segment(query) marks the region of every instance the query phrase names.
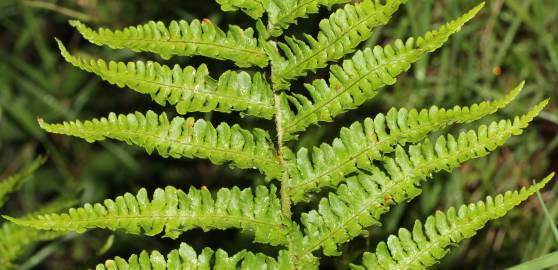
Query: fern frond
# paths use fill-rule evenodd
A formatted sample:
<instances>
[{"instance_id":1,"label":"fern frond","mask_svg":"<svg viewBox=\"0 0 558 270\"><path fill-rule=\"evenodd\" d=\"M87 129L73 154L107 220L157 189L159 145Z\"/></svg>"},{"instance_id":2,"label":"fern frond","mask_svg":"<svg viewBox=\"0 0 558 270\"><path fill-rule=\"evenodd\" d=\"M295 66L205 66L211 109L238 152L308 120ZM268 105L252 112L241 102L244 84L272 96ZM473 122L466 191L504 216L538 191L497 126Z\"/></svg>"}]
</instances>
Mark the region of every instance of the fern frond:
<instances>
[{"instance_id":1,"label":"fern frond","mask_svg":"<svg viewBox=\"0 0 558 270\"><path fill-rule=\"evenodd\" d=\"M488 196L485 201L481 201L467 205L463 205L456 210L453 206L445 214L438 210L435 215L429 216L424 223L417 220L411 232L403 228L399 230L398 235L389 235L387 242L381 242L377 245L375 253L366 252L363 256L362 266L351 265L352 269L358 270L373 269L399 270L408 269L424 269L435 264L448 253L451 246L475 235L477 231L483 228L488 221L502 217L509 211L546 185L553 178L552 173L540 182L533 185L528 188L523 187L520 191L508 191L493 198Z\"/></svg>"},{"instance_id":2,"label":"fern frond","mask_svg":"<svg viewBox=\"0 0 558 270\"><path fill-rule=\"evenodd\" d=\"M280 55L278 50L267 44L266 50L272 62L272 79L275 89L286 89L289 85L289 81L297 77L307 74L308 70L313 71L326 66L329 61L337 60L351 52L363 41L369 38L372 34L372 28L381 25L386 24L391 16L405 0L389 0L383 5L378 1L365 0L355 5L347 5L330 16L320 22L320 30L316 38L309 35L305 35L306 42L293 37L285 37L286 43L277 43L286 58Z\"/></svg>"},{"instance_id":3,"label":"fern frond","mask_svg":"<svg viewBox=\"0 0 558 270\"><path fill-rule=\"evenodd\" d=\"M335 186L346 178L348 174L371 167L374 160L381 159L382 155L393 151L395 145L421 141L430 132L438 130L455 123L466 123L474 121L494 112L508 104L518 95L522 88L523 82L503 98L492 102L484 102L467 107L456 106L451 109L440 109L436 106L418 111L414 109L410 111L404 108L398 110L393 108L386 114L377 114L374 119L368 118L362 122L355 122L348 128L342 128L339 138L334 139L331 145L324 143L319 147L314 147L311 153L308 149L302 148L297 151L295 158L294 154L286 155L289 173L291 177L290 194L295 202L305 199L304 195L310 191L314 191L326 186Z\"/></svg>"},{"instance_id":4,"label":"fern frond","mask_svg":"<svg viewBox=\"0 0 558 270\"><path fill-rule=\"evenodd\" d=\"M265 11L264 4L265 2L262 0L215 0L221 6L221 10L226 11L232 11L241 10L248 15L254 19L258 19L261 18Z\"/></svg>"},{"instance_id":5,"label":"fern frond","mask_svg":"<svg viewBox=\"0 0 558 270\"><path fill-rule=\"evenodd\" d=\"M268 21L267 30L271 36L275 37L281 35L284 29L288 28L291 23L297 23L297 19L302 18L307 18L309 14L318 13L320 6L325 6L329 9L335 5L350 2L350 0L269 0L267 4Z\"/></svg>"},{"instance_id":6,"label":"fern frond","mask_svg":"<svg viewBox=\"0 0 558 270\"><path fill-rule=\"evenodd\" d=\"M75 231L81 233L93 228L103 228L115 231L120 229L133 234L155 235L165 231L165 237L177 238L182 232L195 228L201 228L205 230L237 228L253 233L257 242L275 245L284 244L289 230L289 221L281 214L281 206L274 185L269 190L264 186L258 186L254 192L249 188L241 190L237 187L230 189L223 188L219 190L214 198L209 190L205 188L198 189L191 187L188 193L169 186L164 189L158 189L154 191L153 199L149 199L146 189L141 189L136 196L128 193L113 200L106 200L101 204L85 204L82 208L72 209L66 214L47 214L29 218L16 219L9 217L5 217L19 225L40 229L62 231Z\"/></svg>"},{"instance_id":7,"label":"fern frond","mask_svg":"<svg viewBox=\"0 0 558 270\"><path fill-rule=\"evenodd\" d=\"M0 179L0 209L7 200L9 195L13 192L17 190L22 184L30 178L35 171L46 161L46 157L38 157L31 163L23 168L15 174L4 179Z\"/></svg>"},{"instance_id":8,"label":"fern frond","mask_svg":"<svg viewBox=\"0 0 558 270\"><path fill-rule=\"evenodd\" d=\"M270 86L260 72L251 76L246 72L225 71L217 80L210 77L207 66L203 64L196 68L190 66L183 68L177 65L171 67L150 61L146 62L140 61L124 63L111 61L107 64L104 60L87 59L74 56L69 53L61 42L57 40L62 55L68 62L81 69L95 74L112 84L122 87L128 87L137 92L150 95L157 103L164 106L167 102L175 107L179 114L196 111L203 112L217 111L222 112L240 111L250 115L270 119L274 116L273 95Z\"/></svg>"},{"instance_id":9,"label":"fern frond","mask_svg":"<svg viewBox=\"0 0 558 270\"><path fill-rule=\"evenodd\" d=\"M396 40L393 44L383 47L377 46L372 49L368 48L356 52L351 59L345 60L342 65L332 65L330 69L329 84L323 79L314 80L311 84L304 85L312 100L303 95L288 95L284 93L281 100L282 120L281 124L285 139L293 139L296 132L303 131L310 125L323 121L329 122L337 115L356 108L375 96L381 87L394 84L398 75L408 70L412 63L416 62L423 55L437 49L443 45L451 35L459 31L461 27L478 13L484 4L480 4L459 18L444 25L416 39L410 38L406 41ZM296 114L290 110L290 103L297 109Z\"/></svg>"},{"instance_id":10,"label":"fern frond","mask_svg":"<svg viewBox=\"0 0 558 270\"><path fill-rule=\"evenodd\" d=\"M330 193L328 197L321 200L318 209L302 214L301 218L305 234L305 246L297 253L304 255L322 247L324 254L329 256L338 255L337 245L346 242L359 235L364 228L379 223L380 216L388 211L390 206L403 201L407 201L419 195L421 191L420 186L421 182L426 180L432 173L444 170L449 171L468 160L484 156L503 144L513 135L519 135L532 119L541 111L545 104L544 101L522 117L516 117L513 121L503 120L486 125L481 125L476 132L472 130L460 134L457 139L451 135L439 137L434 145L427 139L422 143L411 145L407 152L401 146L397 146L394 158L386 158L383 162L383 168L373 166L369 169L370 175L362 173L347 179L347 183L340 185L335 193Z\"/></svg>"},{"instance_id":11,"label":"fern frond","mask_svg":"<svg viewBox=\"0 0 558 270\"><path fill-rule=\"evenodd\" d=\"M145 116L139 112L132 114L120 114L110 113L108 117L84 121L65 122L61 124L48 124L39 119L40 126L49 132L74 136L82 138L89 142L99 141L108 138L119 140L145 148L149 154L155 150L162 156L178 158L182 157L193 158L206 158L215 164L220 164L231 161L233 165L239 168L256 168L265 173L268 179L280 177L282 169L279 162L276 158L274 147L267 132L261 129L246 130L237 125L230 126L224 122L215 128L211 123L201 119L174 117L170 122L165 113L158 115L152 111L148 111Z\"/></svg>"},{"instance_id":12,"label":"fern frond","mask_svg":"<svg viewBox=\"0 0 558 270\"><path fill-rule=\"evenodd\" d=\"M121 30L114 31L101 27L97 32L77 20L73 20L69 23L76 28L83 36L91 42L98 45L106 45L115 49L128 48L134 51L143 51L157 53L166 60L173 55L186 56L199 55L224 60L232 60L240 67L258 66L265 67L268 63L268 58L263 49L259 47L252 28L244 30L237 26L231 25L226 33L208 20L204 19L203 21L195 20L189 23L183 20L170 22L168 26L161 22L151 21L147 24L129 27Z\"/></svg>"},{"instance_id":13,"label":"fern frond","mask_svg":"<svg viewBox=\"0 0 558 270\"><path fill-rule=\"evenodd\" d=\"M9 222L4 222L0 228L0 269L7 269L16 268L14 262L31 246L37 242L51 240L62 236L66 232L37 230L33 228L25 227ZM36 216L46 212L56 212L76 204L78 200L57 200L34 212L26 215L22 218L28 218Z\"/></svg>"},{"instance_id":14,"label":"fern frond","mask_svg":"<svg viewBox=\"0 0 558 270\"><path fill-rule=\"evenodd\" d=\"M157 270L186 269L253 269L284 270L288 269L289 263L288 258L284 251L279 252L279 259L277 260L261 253L254 253L243 250L230 257L226 251L219 249L215 251L209 248L204 248L199 254L190 246L182 242L179 248L169 252L166 257L157 251L148 252L144 250L138 255L133 255L127 260L117 257L113 260L108 260L103 264L97 265L96 270L138 270L155 269Z\"/></svg>"}]
</instances>

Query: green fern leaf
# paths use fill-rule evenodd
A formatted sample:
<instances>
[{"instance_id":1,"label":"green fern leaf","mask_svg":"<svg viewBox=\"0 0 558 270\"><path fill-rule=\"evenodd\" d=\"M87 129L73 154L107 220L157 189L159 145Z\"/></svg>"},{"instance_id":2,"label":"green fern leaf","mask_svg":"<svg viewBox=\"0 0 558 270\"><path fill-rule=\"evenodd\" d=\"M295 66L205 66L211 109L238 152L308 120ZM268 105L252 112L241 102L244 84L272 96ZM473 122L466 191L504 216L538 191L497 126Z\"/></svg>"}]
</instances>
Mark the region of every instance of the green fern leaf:
<instances>
[{"instance_id":1,"label":"green fern leaf","mask_svg":"<svg viewBox=\"0 0 558 270\"><path fill-rule=\"evenodd\" d=\"M356 270L375 269L397 270L410 269L424 269L435 264L449 252L449 247L475 235L477 231L484 227L488 221L499 218L542 188L553 178L552 173L540 182L533 185L528 188L523 188L519 191L508 191L493 198L489 196L483 201L467 205L463 205L457 210L452 207L445 214L438 210L435 215L428 217L424 223L417 220L411 232L403 228L400 229L398 235L389 235L387 242L381 242L377 245L375 253L366 252L363 256L363 266L352 265L351 268Z\"/></svg>"},{"instance_id":2,"label":"green fern leaf","mask_svg":"<svg viewBox=\"0 0 558 270\"><path fill-rule=\"evenodd\" d=\"M140 93L148 94L159 104L164 105L168 103L174 106L179 114L196 111L204 112L217 111L223 112L240 111L250 115L270 119L274 116L273 94L269 85L261 73L255 73L252 77L246 72L227 71L216 80L210 77L207 66L203 64L197 68L189 66L183 69L176 64L173 68L150 61L146 63L141 61L124 63L111 61L107 64L104 60L87 59L74 56L69 53L61 42L57 40L62 55L67 61L83 70L94 73L105 80L120 87L126 86Z\"/></svg>"},{"instance_id":3,"label":"green fern leaf","mask_svg":"<svg viewBox=\"0 0 558 270\"><path fill-rule=\"evenodd\" d=\"M309 14L318 13L320 6L325 6L329 9L335 5L350 2L350 0L269 0L266 7L268 15L268 21L267 30L271 36L275 37L281 35L284 29L288 28L291 23L296 23L298 18L307 18Z\"/></svg>"},{"instance_id":4,"label":"green fern leaf","mask_svg":"<svg viewBox=\"0 0 558 270\"><path fill-rule=\"evenodd\" d=\"M282 129L286 140L295 138L294 133L305 130L308 126L323 121L331 121L336 115L356 108L376 95L382 86L395 84L396 76L408 70L413 62L417 61L423 55L437 49L443 45L451 35L459 31L462 26L476 15L484 5L484 2L459 18L446 24L438 29L427 33L423 36L416 39L411 38L404 42L397 39L394 44L383 47L377 46L373 49L358 50L350 60L345 60L342 65L331 65L330 70L329 85L324 79L318 79L304 86L312 97L312 101L303 95L288 95L284 93L281 99L282 117ZM291 111L290 102L297 110L296 114Z\"/></svg>"},{"instance_id":5,"label":"green fern leaf","mask_svg":"<svg viewBox=\"0 0 558 270\"><path fill-rule=\"evenodd\" d=\"M368 118L362 122L355 122L348 128L341 128L340 137L335 139L331 145L324 143L318 148L314 147L311 156L308 149L302 147L295 155L287 151L286 157L288 164L288 169L291 180L289 188L293 200L297 202L305 199L305 194L311 191L315 191L326 186L335 186L346 178L345 176L356 171L369 168L374 160L381 159L383 154L392 152L395 145L421 141L430 132L438 130L455 123L466 123L474 121L494 112L508 104L517 96L523 87L523 82L504 97L493 102L484 102L467 107L461 107L457 106L451 109L439 109L435 106L419 111L415 110L399 109L392 108L386 115L380 114L376 115L374 119Z\"/></svg>"},{"instance_id":6,"label":"green fern leaf","mask_svg":"<svg viewBox=\"0 0 558 270\"><path fill-rule=\"evenodd\" d=\"M286 58L282 57L273 45L268 44L265 48L272 61L272 79L275 89L286 89L289 85L289 81L299 76L306 75L308 70L314 71L319 68L325 67L329 61L337 60L351 52L363 41L369 38L372 34L372 29L376 26L386 24L391 16L405 0L389 0L383 5L377 1L365 0L363 2L353 5L348 5L332 14L329 19L325 19L320 22L320 30L316 38L309 35L305 35L306 42L293 37L285 37L286 43L278 43Z\"/></svg>"},{"instance_id":7,"label":"green fern leaf","mask_svg":"<svg viewBox=\"0 0 558 270\"><path fill-rule=\"evenodd\" d=\"M254 19L261 18L265 11L265 9L263 5L264 1L262 0L215 0L221 7L222 11L235 11L240 9Z\"/></svg>"},{"instance_id":8,"label":"green fern leaf","mask_svg":"<svg viewBox=\"0 0 558 270\"><path fill-rule=\"evenodd\" d=\"M22 169L17 173L5 179L0 180L0 209L4 205L7 200L9 195L15 191L26 181L31 178L32 174L46 161L46 157L38 157L31 163L27 166Z\"/></svg>"},{"instance_id":9,"label":"green fern leaf","mask_svg":"<svg viewBox=\"0 0 558 270\"><path fill-rule=\"evenodd\" d=\"M340 185L335 193L330 193L328 197L321 200L318 209L302 214L302 222L305 228L305 245L298 253L304 255L322 247L324 254L330 256L339 255L336 245L346 242L359 235L363 229L379 223L380 216L388 211L391 205L410 200L419 195L421 191L419 187L422 181L426 180L432 173L444 170L450 171L468 160L484 156L503 144L513 135L519 135L528 124L542 109L546 103L542 102L524 116L515 118L513 122L509 120L503 120L499 122L492 122L489 126L481 125L476 132L472 130L460 134L457 139L451 135L439 137L434 145L427 139L422 143L410 146L407 152L400 145L396 149L394 157L384 159L383 168L371 167L369 175L361 173L347 179L347 183Z\"/></svg>"},{"instance_id":10,"label":"green fern leaf","mask_svg":"<svg viewBox=\"0 0 558 270\"><path fill-rule=\"evenodd\" d=\"M146 115L138 112L126 115L122 114L118 115L112 113L106 118L82 121L65 122L61 124L48 124L39 119L40 126L49 132L79 137L91 142L112 138L145 148L150 154L155 148L161 156L178 158L182 157L193 158L207 158L216 165L231 161L233 165L239 168L256 168L265 173L268 179L280 177L282 169L279 162L276 158L273 144L270 140L268 133L260 129L246 130L237 125L230 126L224 122L215 128L211 123L201 119L174 117L170 122L165 113L158 115L152 111L148 111Z\"/></svg>"},{"instance_id":11,"label":"green fern leaf","mask_svg":"<svg viewBox=\"0 0 558 270\"><path fill-rule=\"evenodd\" d=\"M237 228L254 233L256 242L274 244L272 245L284 244L290 228L288 219L281 215L281 206L274 186L269 190L264 186L258 186L254 194L251 188L241 190L237 187L230 189L223 188L219 190L214 199L207 188L198 189L191 187L188 193L169 186L164 189L158 189L154 192L153 199L149 200L146 189L141 189L136 196L128 193L113 200L105 200L103 204L97 203L93 205L87 204L80 208L71 208L67 214L46 214L30 218L16 219L9 217L4 217L20 225L28 226L38 229L65 231L75 231L81 233L93 228L102 228L113 230L121 229L129 233L136 234L156 235L164 231L166 237L177 238L182 232L195 228L201 228L205 230Z\"/></svg>"},{"instance_id":12,"label":"green fern leaf","mask_svg":"<svg viewBox=\"0 0 558 270\"><path fill-rule=\"evenodd\" d=\"M160 252L154 251L150 254L146 251L142 251L139 256L134 254L127 260L117 257L113 260L108 260L103 264L97 265L96 270L139 270L152 269L156 270L187 269L223 269L227 270L238 269L257 269L280 270L287 270L289 265L288 257L283 251L279 253L279 261L272 258L261 253L254 253L244 250L229 257L226 251L219 249L216 252L209 248L203 249L201 253L197 254L193 248L185 243L181 243L180 248L170 251L165 258Z\"/></svg>"},{"instance_id":13,"label":"green fern leaf","mask_svg":"<svg viewBox=\"0 0 558 270\"><path fill-rule=\"evenodd\" d=\"M151 21L146 24L114 31L104 28L95 31L78 21L69 21L83 36L91 42L98 45L106 45L115 49L128 48L134 51L144 51L156 53L167 59L174 55L184 56L199 55L224 60L231 60L241 67L257 66L264 67L268 65L268 58L263 50L258 45L257 39L253 37L254 32L252 28L244 30L237 26L231 25L226 33L207 19L202 21L194 20L189 23L185 21L172 21L167 27L164 23Z\"/></svg>"}]
</instances>

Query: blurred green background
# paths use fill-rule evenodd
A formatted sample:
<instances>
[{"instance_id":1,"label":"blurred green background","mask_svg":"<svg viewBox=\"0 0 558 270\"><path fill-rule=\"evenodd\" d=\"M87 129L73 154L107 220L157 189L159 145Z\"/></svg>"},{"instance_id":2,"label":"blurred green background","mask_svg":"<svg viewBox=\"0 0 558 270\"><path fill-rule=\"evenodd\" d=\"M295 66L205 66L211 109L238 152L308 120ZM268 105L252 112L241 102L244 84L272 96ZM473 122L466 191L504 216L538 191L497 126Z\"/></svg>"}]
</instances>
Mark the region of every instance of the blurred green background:
<instances>
[{"instance_id":1,"label":"blurred green background","mask_svg":"<svg viewBox=\"0 0 558 270\"><path fill-rule=\"evenodd\" d=\"M40 154L48 154L49 160L21 190L13 196L1 213L20 215L33 210L62 195L77 194L82 202L96 202L145 187L149 190L170 185L186 189L191 185L210 187L250 186L263 181L255 171L234 170L202 160L175 160L147 154L141 149L110 141L92 144L75 138L47 134L38 127L36 119L40 117L52 122L105 116L110 112L124 113L151 109L175 114L171 108L163 108L150 101L149 97L115 87L66 63L59 54L53 37L59 37L72 51L112 60L142 60L153 59L172 64L195 65L206 62L215 77L232 65L198 57L191 58L177 57L165 62L152 54L139 54L126 50L113 50L88 44L67 23L67 19L78 18L93 26L116 28L157 20L208 18L220 25L237 24L244 27L253 26L251 19L243 13L223 13L213 1L68 0L50 1L0 0L0 166L1 178L11 174ZM522 114L531 106L547 97L551 98L551 103L527 131L487 157L467 163L451 173L435 174L420 198L397 207L382 219L385 226L372 229L369 236L354 240L339 260L323 260L324 265L344 269L361 254L401 226L409 227L415 219L425 217L436 210L478 200L488 195L527 185L557 168L558 122L557 104L558 68L558 2L554 0L489 0L482 13L469 23L441 49L421 60L392 87L385 88L375 99L358 109L336 118L336 122L312 128L301 137L298 146L309 146L333 139L341 126L396 106L421 108L433 105L449 107L498 98L522 80L526 80L526 88L515 102L489 120ZM113 256L126 256L143 249L158 249L163 252L177 247L181 240L197 248L206 246L219 247L231 252L250 246L249 239L232 230L207 233L195 230L182 235L178 240L142 237L96 230L80 235L72 234L51 242L39 244L20 258L21 269L84 269ZM554 251L558 246L543 215L539 202L534 197L503 218L492 223L470 240L455 248L438 269L501 269ZM476 5L478 1L422 0L408 2L385 27L379 28L363 46L384 44L394 39L420 35ZM269 123L232 114L193 114L216 121L240 122L244 126L268 127ZM319 19L327 15L326 9L288 30L290 34L316 33ZM555 181L542 194L553 220L558 216L557 185ZM255 245L251 249L272 252L267 246ZM465 128L458 125L452 132ZM324 75L319 73L307 79Z\"/></svg>"}]
</instances>

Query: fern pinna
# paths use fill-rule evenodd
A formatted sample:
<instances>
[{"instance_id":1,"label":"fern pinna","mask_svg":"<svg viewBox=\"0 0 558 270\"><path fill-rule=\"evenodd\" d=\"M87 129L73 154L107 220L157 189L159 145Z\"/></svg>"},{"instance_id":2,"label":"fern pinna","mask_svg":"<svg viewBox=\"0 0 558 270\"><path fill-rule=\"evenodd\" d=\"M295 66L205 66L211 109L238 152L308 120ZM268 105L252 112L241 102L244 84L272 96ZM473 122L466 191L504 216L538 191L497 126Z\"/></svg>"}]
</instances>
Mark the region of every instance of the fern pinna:
<instances>
[{"instance_id":1,"label":"fern pinna","mask_svg":"<svg viewBox=\"0 0 558 270\"><path fill-rule=\"evenodd\" d=\"M252 233L255 242L278 246L277 256L245 251L231 255L221 249L197 251L185 243L165 256L157 251L145 251L126 260L118 257L99 265L96 269L319 269L319 256L339 256L339 245L350 241L372 226L381 224L380 219L393 205L416 198L421 192L421 186L435 171L450 171L467 161L487 154L522 132L546 105L547 99L534 106L523 115L482 125L455 135L448 134L433 138L430 134L455 124L474 122L506 106L519 95L523 87L521 83L499 99L461 107L412 109L394 108L341 129L337 138L310 149L290 147L299 134L310 126L333 120L338 115L358 107L375 96L382 87L394 84L397 77L425 54L436 50L483 8L482 3L460 17L420 36L370 48L358 49L360 44L371 37L374 28L386 23L406 0L371 1L323 0L273 0L269 1L217 0L224 11L241 10L256 20L255 29L229 26L226 32L208 20L153 22L116 31L105 29L94 30L78 21L70 22L86 39L98 45L156 53L164 57L197 55L231 61L239 67L268 67L267 71L226 71L216 78L205 64L195 67L169 66L152 61L118 62L75 56L57 39L63 57L74 66L97 75L109 83L149 95L160 105L172 105L179 115L195 112L239 112L243 115L273 120L276 128L272 132L180 116L172 117L152 111L110 115L96 119L51 124L39 119L40 126L49 132L76 136L92 142L111 138L141 147L165 157L180 158L205 158L216 164L228 164L241 169L256 169L264 175L269 184L241 190L236 187L211 191L204 187L184 191L171 186L155 190L151 195L144 188L135 194L127 193L114 199L70 209L67 213L15 218L5 217L18 224L48 230L83 232L97 228L176 238L183 232L193 228L206 230L235 228ZM412 231L400 228L398 236L391 236L352 265L356 269L422 269L434 264L446 254L450 245L472 236L490 220L500 217L550 181L550 176L535 185L443 213L438 212L423 223L418 221ZM321 7L338 9L320 22L317 36L281 36L285 30L299 19L318 12ZM323 68L329 68L328 77L315 79L304 85L304 90L293 89L293 80ZM327 194L317 202L317 209L295 214L290 205L313 200L318 194Z\"/></svg>"}]
</instances>

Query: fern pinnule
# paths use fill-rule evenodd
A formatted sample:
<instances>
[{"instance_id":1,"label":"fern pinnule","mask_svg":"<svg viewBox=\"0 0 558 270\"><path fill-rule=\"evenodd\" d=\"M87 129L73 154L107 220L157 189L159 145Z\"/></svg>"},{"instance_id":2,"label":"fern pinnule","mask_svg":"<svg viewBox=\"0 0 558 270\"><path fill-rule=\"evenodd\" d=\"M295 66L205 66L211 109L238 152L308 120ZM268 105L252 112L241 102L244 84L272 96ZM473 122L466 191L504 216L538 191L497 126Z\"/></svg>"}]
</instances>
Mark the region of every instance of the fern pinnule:
<instances>
[{"instance_id":1,"label":"fern pinnule","mask_svg":"<svg viewBox=\"0 0 558 270\"><path fill-rule=\"evenodd\" d=\"M254 253L243 250L231 256L225 251L221 249L215 251L209 248L204 248L199 254L190 246L185 243L181 243L179 249L171 250L166 257L157 251L148 252L143 250L139 255L133 255L127 260L117 257L114 259L108 260L103 264L97 265L96 270L137 270L152 269L156 270L187 269L253 269L284 270L288 269L289 265L288 258L285 252L280 252L277 260L261 253Z\"/></svg>"},{"instance_id":2,"label":"fern pinnule","mask_svg":"<svg viewBox=\"0 0 558 270\"><path fill-rule=\"evenodd\" d=\"M278 245L286 242L288 232L291 228L289 221L279 214L281 210L280 202L276 195L276 190L274 186L269 189L264 186L258 186L254 191L249 188L241 190L237 187L230 189L223 188L218 191L214 199L209 190L205 188L198 189L191 187L188 193L170 186L163 189L156 189L150 201L146 189L141 189L135 196L129 193L112 200L107 199L102 203L88 204L76 209L72 208L66 214L49 214L17 219L5 217L17 224L47 230L84 232L89 229L96 228L103 228L115 231L120 229L133 234L155 235L164 231L166 237L177 238L182 232L195 228L201 228L205 230L237 228L253 233L256 242Z\"/></svg>"},{"instance_id":3,"label":"fern pinnule","mask_svg":"<svg viewBox=\"0 0 558 270\"><path fill-rule=\"evenodd\" d=\"M145 115L139 112L119 115L112 113L106 118L95 119L84 121L63 122L62 124L49 124L40 119L39 123L42 128L50 132L74 136L82 138L89 142L99 141L108 138L119 140L144 148L149 154L156 150L162 157L169 157L206 158L215 164L230 162L238 168L251 168L258 169L266 174L268 179L280 177L282 169L276 157L274 147L267 132L261 129L246 130L237 125L230 126L226 123L222 123L215 127L210 123L202 119L175 117L169 120L165 113L158 114L149 110Z\"/></svg>"},{"instance_id":4,"label":"fern pinnule","mask_svg":"<svg viewBox=\"0 0 558 270\"><path fill-rule=\"evenodd\" d=\"M405 0L389 0L383 5L378 1L365 0L354 5L348 4L331 15L329 19L325 19L320 22L320 30L315 38L309 35L304 35L306 42L293 37L285 37L286 43L277 43L285 57L281 56L278 51L268 45L266 50L272 62L272 76L273 88L277 90L288 88L290 80L306 74L310 71L325 67L329 61L337 60L350 53L363 41L369 38L372 34L372 29L377 26L386 24L391 16Z\"/></svg>"},{"instance_id":5,"label":"fern pinnule","mask_svg":"<svg viewBox=\"0 0 558 270\"><path fill-rule=\"evenodd\" d=\"M410 110L403 108L398 110L393 108L385 115L380 113L373 118L367 118L363 121L353 123L350 127L341 129L340 136L333 140L332 144L322 143L319 148L315 147L311 152L307 148L302 148L297 151L296 156L287 152L288 170L291 177L290 188L290 193L295 202L303 200L308 192L315 191L327 186L334 186L344 180L346 175L353 173L361 169L366 169L373 165L373 161L380 159L385 154L393 151L396 144L403 145L410 142L417 142L423 139L428 133L438 130L455 123L468 123L493 113L509 104L521 91L525 84L521 83L501 99L490 102L484 102L467 107L456 106L450 109L440 109L436 106L418 111L414 109Z\"/></svg>"},{"instance_id":6,"label":"fern pinnule","mask_svg":"<svg viewBox=\"0 0 558 270\"><path fill-rule=\"evenodd\" d=\"M476 15L485 4L482 3L460 17L444 25L417 38L410 38L405 41L397 40L392 44L384 47L376 46L372 49L368 48L358 51L349 59L343 61L342 65L331 65L328 83L323 79L314 80L311 84L304 85L311 97L310 99L303 95L282 93L281 99L282 117L281 127L284 133L285 140L294 139L296 133L304 130L309 126L323 121L330 122L337 115L356 108L375 96L381 87L394 84L398 75L408 70L412 63L416 62L423 55L439 48L448 40L451 35L459 31L461 27ZM296 108L296 113L291 110L291 106Z\"/></svg>"},{"instance_id":7,"label":"fern pinnule","mask_svg":"<svg viewBox=\"0 0 558 270\"><path fill-rule=\"evenodd\" d=\"M179 114L184 114L188 112L208 112L215 111L224 112L239 111L246 114L267 119L272 118L275 112L273 104L273 96L270 86L261 73L257 72L251 75L246 72L226 71L217 80L210 77L208 68L204 63L197 68L189 66L183 68L177 65L171 67L150 61L123 62L105 61L101 59L90 59L78 57L70 54L61 42L57 40L62 55L68 62L81 69L95 74L112 84L122 87L127 87L137 92L150 95L154 101L161 105L168 103L174 106Z\"/></svg>"},{"instance_id":8,"label":"fern pinnule","mask_svg":"<svg viewBox=\"0 0 558 270\"><path fill-rule=\"evenodd\" d=\"M438 210L435 215L428 217L424 223L417 220L414 225L412 232L404 228L400 229L398 235L389 235L387 242L381 242L377 245L375 253L366 252L363 256L362 266L352 265L351 268L355 270L376 269L394 270L415 269L424 269L435 264L448 253L451 246L475 235L478 230L484 227L488 221L502 217L510 210L544 187L552 178L554 174L552 173L539 182L527 188L523 187L520 191L508 191L493 198L488 196L485 201L480 201L467 205L463 205L457 209L451 207L445 214Z\"/></svg>"},{"instance_id":9,"label":"fern pinnule","mask_svg":"<svg viewBox=\"0 0 558 270\"><path fill-rule=\"evenodd\" d=\"M188 22L183 20L177 21L171 21L167 26L162 22L151 21L147 24L129 27L121 30L113 31L102 27L96 31L76 20L69 21L86 39L97 45L107 45L114 49L128 48L139 52L143 51L156 53L165 59L169 59L172 55L185 56L199 55L217 59L234 61L237 66L242 67L256 66L263 67L268 66L268 58L262 48L258 46L257 40L254 36L254 30L250 28L244 30L237 26L231 25L226 33L208 20L204 19L203 21L195 20Z\"/></svg>"},{"instance_id":10,"label":"fern pinnule","mask_svg":"<svg viewBox=\"0 0 558 270\"><path fill-rule=\"evenodd\" d=\"M324 254L329 256L338 255L337 245L346 242L359 235L362 230L368 227L379 223L380 216L388 211L390 206L413 199L421 193L420 185L434 173L443 170L450 171L466 161L484 156L503 144L513 135L519 135L526 126L542 109L546 103L542 102L526 114L513 120L503 120L486 125L481 125L477 131L471 130L460 133L456 139L453 135L440 136L433 145L428 138L424 142L412 145L406 150L401 146L396 147L394 157L384 158L381 163L381 167L372 165L367 169L368 173L362 172L346 179L346 183L339 186L336 191L321 199L318 209L302 214L301 218L305 234L304 246L298 254L305 254L322 247Z\"/></svg>"}]
</instances>

